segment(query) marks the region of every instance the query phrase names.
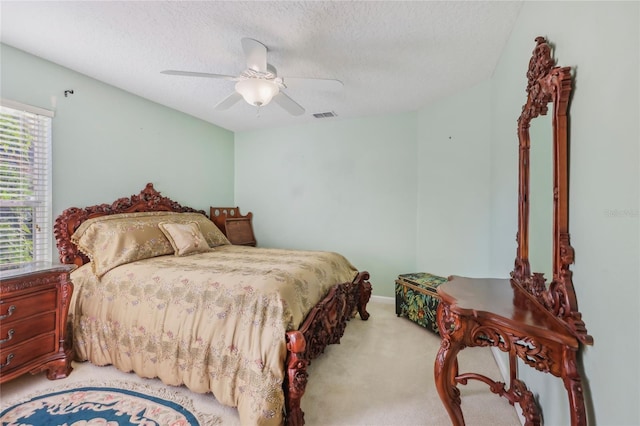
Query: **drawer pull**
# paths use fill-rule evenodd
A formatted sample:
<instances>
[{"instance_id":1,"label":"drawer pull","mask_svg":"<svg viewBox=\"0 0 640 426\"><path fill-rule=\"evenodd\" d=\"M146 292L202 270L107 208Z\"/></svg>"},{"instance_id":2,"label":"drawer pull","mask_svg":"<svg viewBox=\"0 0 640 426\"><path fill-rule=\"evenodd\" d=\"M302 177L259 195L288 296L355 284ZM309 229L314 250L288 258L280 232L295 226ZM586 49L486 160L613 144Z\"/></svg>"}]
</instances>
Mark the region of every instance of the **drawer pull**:
<instances>
[{"instance_id":1,"label":"drawer pull","mask_svg":"<svg viewBox=\"0 0 640 426\"><path fill-rule=\"evenodd\" d=\"M14 329L10 329L7 334L7 338L5 339L0 340L0 344L2 344L9 341L13 338L14 332L15 332Z\"/></svg>"},{"instance_id":2,"label":"drawer pull","mask_svg":"<svg viewBox=\"0 0 640 426\"><path fill-rule=\"evenodd\" d=\"M0 316L0 320L7 318L13 314L16 309L16 306L14 305L10 305L8 309L7 314L3 315Z\"/></svg>"},{"instance_id":3,"label":"drawer pull","mask_svg":"<svg viewBox=\"0 0 640 426\"><path fill-rule=\"evenodd\" d=\"M2 364L0 364L0 368L3 368L7 366L11 363L11 361L14 357L14 355L15 354L11 353L7 356L6 361L6 363Z\"/></svg>"}]
</instances>

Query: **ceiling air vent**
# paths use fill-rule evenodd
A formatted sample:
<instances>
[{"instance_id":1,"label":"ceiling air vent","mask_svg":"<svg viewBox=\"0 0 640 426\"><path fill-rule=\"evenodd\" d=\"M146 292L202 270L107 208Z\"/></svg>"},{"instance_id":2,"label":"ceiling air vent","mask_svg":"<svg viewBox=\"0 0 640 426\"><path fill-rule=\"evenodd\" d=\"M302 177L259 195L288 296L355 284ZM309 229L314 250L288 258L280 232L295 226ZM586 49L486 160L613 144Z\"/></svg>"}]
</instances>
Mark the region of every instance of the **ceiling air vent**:
<instances>
[{"instance_id":1,"label":"ceiling air vent","mask_svg":"<svg viewBox=\"0 0 640 426\"><path fill-rule=\"evenodd\" d=\"M331 111L329 112L319 113L315 113L312 115L316 118L321 119L325 118L336 117L337 115L337 114Z\"/></svg>"}]
</instances>

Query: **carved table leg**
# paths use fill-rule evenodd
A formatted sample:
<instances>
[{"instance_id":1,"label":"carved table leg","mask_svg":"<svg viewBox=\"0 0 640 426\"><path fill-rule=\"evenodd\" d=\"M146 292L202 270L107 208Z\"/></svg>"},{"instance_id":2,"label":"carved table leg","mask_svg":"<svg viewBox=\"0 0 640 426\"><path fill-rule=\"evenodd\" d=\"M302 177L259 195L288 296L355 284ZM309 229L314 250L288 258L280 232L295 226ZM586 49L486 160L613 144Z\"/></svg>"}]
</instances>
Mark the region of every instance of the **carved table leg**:
<instances>
[{"instance_id":1,"label":"carved table leg","mask_svg":"<svg viewBox=\"0 0 640 426\"><path fill-rule=\"evenodd\" d=\"M563 349L563 381L568 394L571 417L571 426L584 426L587 424L582 385L581 382L581 377L577 369L576 355L576 351L566 346Z\"/></svg>"},{"instance_id":2,"label":"carved table leg","mask_svg":"<svg viewBox=\"0 0 640 426\"><path fill-rule=\"evenodd\" d=\"M450 312L448 305L440 302L437 312L437 321L442 338L441 345L436 358L434 369L435 381L438 392L454 426L461 426L465 424L461 408L460 392L457 387L455 379L458 373L458 368L457 355L464 346L461 334L464 334L464 330L460 330L460 324L456 315Z\"/></svg>"}]
</instances>

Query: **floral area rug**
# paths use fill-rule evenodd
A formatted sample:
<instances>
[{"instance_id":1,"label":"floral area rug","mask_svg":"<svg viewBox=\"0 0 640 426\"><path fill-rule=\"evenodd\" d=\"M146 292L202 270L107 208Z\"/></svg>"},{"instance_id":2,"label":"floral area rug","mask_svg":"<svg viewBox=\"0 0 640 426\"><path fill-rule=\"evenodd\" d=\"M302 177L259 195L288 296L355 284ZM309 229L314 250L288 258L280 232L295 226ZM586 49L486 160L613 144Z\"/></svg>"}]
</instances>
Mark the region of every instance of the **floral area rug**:
<instances>
[{"instance_id":1,"label":"floral area rug","mask_svg":"<svg viewBox=\"0 0 640 426\"><path fill-rule=\"evenodd\" d=\"M55 389L28 396L14 402L8 407L3 403L4 408L0 414L0 422L2 426L26 425L41 426L88 426L92 425L111 426L126 426L131 425L142 426L207 426L221 423L221 419L213 415L199 413L194 409L190 399L173 392L167 388L151 388L140 384L123 382L115 382L107 385L91 386L81 386L75 384L63 390Z\"/></svg>"}]
</instances>

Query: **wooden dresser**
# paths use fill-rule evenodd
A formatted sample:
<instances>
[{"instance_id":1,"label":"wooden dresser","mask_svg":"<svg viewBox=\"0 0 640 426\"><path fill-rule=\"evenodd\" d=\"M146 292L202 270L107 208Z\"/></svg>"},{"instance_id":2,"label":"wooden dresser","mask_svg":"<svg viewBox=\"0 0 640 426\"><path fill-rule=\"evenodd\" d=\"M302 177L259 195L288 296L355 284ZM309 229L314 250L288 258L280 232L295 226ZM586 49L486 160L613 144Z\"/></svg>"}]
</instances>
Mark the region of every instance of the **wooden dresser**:
<instances>
[{"instance_id":1,"label":"wooden dresser","mask_svg":"<svg viewBox=\"0 0 640 426\"><path fill-rule=\"evenodd\" d=\"M76 266L47 263L36 263L29 266L13 269L0 269L0 384L29 372L35 374L46 370L48 379L58 379L66 377L71 371L72 349L71 340L66 335L67 314L73 287L68 275Z\"/></svg>"}]
</instances>

